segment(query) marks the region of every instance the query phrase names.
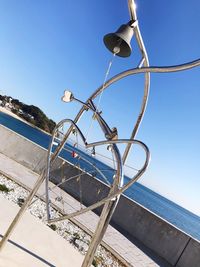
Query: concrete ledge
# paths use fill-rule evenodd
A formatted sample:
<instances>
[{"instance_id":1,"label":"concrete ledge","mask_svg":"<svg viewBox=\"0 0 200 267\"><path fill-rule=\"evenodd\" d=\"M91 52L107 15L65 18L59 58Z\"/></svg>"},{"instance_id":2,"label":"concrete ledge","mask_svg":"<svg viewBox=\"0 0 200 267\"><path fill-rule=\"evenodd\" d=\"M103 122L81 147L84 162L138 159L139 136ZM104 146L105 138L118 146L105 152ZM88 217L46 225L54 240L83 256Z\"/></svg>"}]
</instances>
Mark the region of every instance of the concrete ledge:
<instances>
[{"instance_id":1,"label":"concrete ledge","mask_svg":"<svg viewBox=\"0 0 200 267\"><path fill-rule=\"evenodd\" d=\"M25 138L19 135L7 128L1 125L0 126L0 133L1 137L0 152L28 168L33 171L37 173L41 173L42 170L46 164L47 158L47 153L45 149Z\"/></svg>"}]
</instances>

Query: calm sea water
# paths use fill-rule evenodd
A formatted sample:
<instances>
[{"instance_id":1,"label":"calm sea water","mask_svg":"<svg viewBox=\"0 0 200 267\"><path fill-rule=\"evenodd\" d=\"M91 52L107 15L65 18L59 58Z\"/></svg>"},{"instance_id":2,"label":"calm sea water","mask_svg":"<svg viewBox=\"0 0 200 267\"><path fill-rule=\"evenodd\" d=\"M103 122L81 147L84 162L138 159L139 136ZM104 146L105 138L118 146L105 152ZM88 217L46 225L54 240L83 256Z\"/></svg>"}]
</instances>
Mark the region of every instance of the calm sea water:
<instances>
[{"instance_id":1,"label":"calm sea water","mask_svg":"<svg viewBox=\"0 0 200 267\"><path fill-rule=\"evenodd\" d=\"M144 186L138 183L136 183L124 193L125 195L137 202L156 214L169 222L188 234L200 241L200 217L156 193ZM24 123L4 113L0 112L0 124L1 124L9 128L19 134L34 142L47 149L49 145L50 139L51 137L43 132ZM108 180L112 178L112 169L103 163L89 156L84 153L84 157L89 161L95 161L95 165L100 169L110 169L110 172L106 172L106 174L110 173ZM71 162L75 164L77 159L72 158L71 153L66 151L62 151L61 156ZM82 168L90 171L91 167L85 160L80 162ZM98 174L97 172L97 178L102 179ZM72 146L67 145L68 149ZM125 179L129 179L126 176ZM79 154L84 152L79 152Z\"/></svg>"}]
</instances>

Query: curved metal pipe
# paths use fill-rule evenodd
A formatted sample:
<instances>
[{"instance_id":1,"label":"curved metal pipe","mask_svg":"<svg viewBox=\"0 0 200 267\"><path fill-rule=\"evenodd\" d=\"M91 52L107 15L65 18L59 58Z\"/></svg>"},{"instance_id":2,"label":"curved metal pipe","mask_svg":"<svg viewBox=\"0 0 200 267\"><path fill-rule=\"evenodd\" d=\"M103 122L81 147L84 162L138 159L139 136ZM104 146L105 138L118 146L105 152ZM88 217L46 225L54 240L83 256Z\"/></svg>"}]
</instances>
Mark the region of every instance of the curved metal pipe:
<instances>
[{"instance_id":1,"label":"curved metal pipe","mask_svg":"<svg viewBox=\"0 0 200 267\"><path fill-rule=\"evenodd\" d=\"M130 139L135 139L136 135L138 131L144 115L146 108L148 100L149 93L150 87L150 75L147 71L147 73L145 73L144 88L144 93L142 102L140 112L130 137ZM142 55L143 63L144 67L149 67L149 63L148 56L146 50L139 27L139 24L137 23L134 28L135 37L139 47ZM137 20L136 8L134 0L128 0L128 6L130 14L130 19L134 21L138 21ZM127 144L122 159L124 165L131 147L131 144Z\"/></svg>"},{"instance_id":2,"label":"curved metal pipe","mask_svg":"<svg viewBox=\"0 0 200 267\"><path fill-rule=\"evenodd\" d=\"M145 162L143 166L137 174L125 185L117 191L106 197L100 201L88 207L70 214L64 216L60 218L58 218L52 219L47 222L52 223L60 221L74 217L82 214L91 210L95 209L109 201L115 198L119 195L120 195L125 191L141 177L146 170L148 166L150 159L150 152L148 148L143 142L136 140L123 139L119 139L117 140L106 140L89 144L87 145L88 149L89 147L98 146L104 144L108 144L127 143L134 143L140 145L144 150L146 154L146 158Z\"/></svg>"},{"instance_id":3,"label":"curved metal pipe","mask_svg":"<svg viewBox=\"0 0 200 267\"><path fill-rule=\"evenodd\" d=\"M49 185L50 165L51 161L51 153L53 145L53 141L57 132L57 131L65 122L71 123L72 126L76 128L79 133L81 138L86 146L87 144L87 143L84 136L79 128L72 120L68 119L63 119L65 120L60 121L56 126L53 131L51 140L50 144L48 148L47 156L47 160L46 177L45 187L46 189L46 200L47 216L47 220L51 219L50 218L50 206L49 189L48 191ZM58 157L59 153L58 152L54 158L54 160ZM63 147L64 147L66 140L63 144L63 142L61 143L62 147ZM60 145L59 148L57 150L61 151Z\"/></svg>"},{"instance_id":4,"label":"curved metal pipe","mask_svg":"<svg viewBox=\"0 0 200 267\"><path fill-rule=\"evenodd\" d=\"M166 73L177 72L190 69L195 67L200 66L200 59L197 59L197 60L190 62L178 65L166 66L154 66L139 68L135 68L127 70L116 75L111 78L105 83L104 88L104 90L114 83L128 76L137 74L149 72L156 73ZM103 87L103 86L100 86L95 92L93 96L93 98L97 97L98 95L101 91Z\"/></svg>"},{"instance_id":5,"label":"curved metal pipe","mask_svg":"<svg viewBox=\"0 0 200 267\"><path fill-rule=\"evenodd\" d=\"M88 160L83 157L81 157L81 159L93 167L102 177L109 186L110 182L108 180L102 172L102 171L95 166L93 165L95 164L93 164ZM63 150L67 150L66 151L70 152L72 151L66 148L63 148ZM85 171L85 173L90 173L87 171Z\"/></svg>"}]
</instances>

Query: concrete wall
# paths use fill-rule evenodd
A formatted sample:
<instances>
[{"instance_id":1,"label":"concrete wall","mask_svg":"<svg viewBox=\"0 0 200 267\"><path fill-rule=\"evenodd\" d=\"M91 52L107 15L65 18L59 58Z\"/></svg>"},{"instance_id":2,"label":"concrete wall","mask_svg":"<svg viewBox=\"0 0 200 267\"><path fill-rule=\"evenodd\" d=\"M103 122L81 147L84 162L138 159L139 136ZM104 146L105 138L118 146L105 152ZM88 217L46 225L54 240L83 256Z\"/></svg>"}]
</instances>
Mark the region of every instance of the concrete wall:
<instances>
[{"instance_id":1,"label":"concrete wall","mask_svg":"<svg viewBox=\"0 0 200 267\"><path fill-rule=\"evenodd\" d=\"M165 260L173 266L184 267L196 267L200 266L200 243L190 237L139 205L126 197L122 196L112 219L112 224L120 231L124 234L131 240L138 240L146 247ZM46 162L46 151L39 146L22 137L2 126L0 126L0 133L1 139L0 148L0 152L13 159L34 171L40 173ZM105 184L93 178L92 176L86 174L81 177L80 182L73 180L63 185L63 189L78 199L80 199L79 190L80 183L81 184L82 194L82 200L84 204L89 205L101 199L107 195L108 189ZM60 181L60 175L67 177L77 174L77 169L73 166L66 162L60 169L61 160L59 159L55 164L52 172L51 173L51 179L56 183ZM97 209L96 212L99 213L101 209Z\"/></svg>"},{"instance_id":2,"label":"concrete wall","mask_svg":"<svg viewBox=\"0 0 200 267\"><path fill-rule=\"evenodd\" d=\"M124 196L122 196L119 202L115 212L112 218L111 224L131 240L134 241L135 238L162 258L174 266L181 255L190 238L190 237L169 224L141 206ZM82 200L83 204L88 206L100 200L108 195L108 187L103 183L86 174L80 177L80 183L77 183L76 180L72 180L64 184L62 188L77 199L80 200L79 191L79 187L81 182ZM77 174L77 170L72 166L66 164L62 172L63 177L67 178ZM51 174L51 180L56 183L60 182L61 176L60 178L61 170L56 168ZM101 210L99 207L95 212L99 214Z\"/></svg>"},{"instance_id":3,"label":"concrete wall","mask_svg":"<svg viewBox=\"0 0 200 267\"><path fill-rule=\"evenodd\" d=\"M200 243L192 239L190 239L186 247L177 263L176 267L199 267L200 265Z\"/></svg>"},{"instance_id":4,"label":"concrete wall","mask_svg":"<svg viewBox=\"0 0 200 267\"><path fill-rule=\"evenodd\" d=\"M1 125L0 126L0 152L7 156L23 165L37 173L41 172L46 163L47 154L46 150L39 146L29 140L26 139L12 131Z\"/></svg>"}]
</instances>

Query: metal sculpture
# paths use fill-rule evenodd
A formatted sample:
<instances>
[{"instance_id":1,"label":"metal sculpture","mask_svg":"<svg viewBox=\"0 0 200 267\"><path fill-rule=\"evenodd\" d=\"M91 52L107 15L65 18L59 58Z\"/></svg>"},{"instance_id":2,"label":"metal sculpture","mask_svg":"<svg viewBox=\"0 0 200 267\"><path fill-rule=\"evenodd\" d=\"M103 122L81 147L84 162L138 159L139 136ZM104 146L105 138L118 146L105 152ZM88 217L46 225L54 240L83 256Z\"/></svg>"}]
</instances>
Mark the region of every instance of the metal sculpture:
<instances>
[{"instance_id":1,"label":"metal sculpture","mask_svg":"<svg viewBox=\"0 0 200 267\"><path fill-rule=\"evenodd\" d=\"M14 219L0 243L0 249L2 249L24 212L30 204L37 191L46 178L46 192L47 214L48 222L56 222L61 220L68 219L103 205L103 209L100 216L99 222L82 265L82 267L87 267L91 266L95 252L102 239L105 232L122 193L142 176L148 166L150 158L150 153L148 147L143 143L135 139L137 133L145 112L148 99L150 83L150 72L165 73L180 71L189 69L200 65L200 59L193 62L177 66L161 67L149 67L149 61L140 31L137 19L134 0L128 0L128 6L130 14L130 22L120 27L116 33L107 34L104 38L104 42L107 48L115 55L123 57L131 56L131 47L130 43L133 36L135 37L141 52L141 60L137 68L130 69L119 74L106 81L90 96L85 103L75 97L70 91L66 91L62 99L64 102L78 101L82 106L74 120L66 119L60 122L54 130L51 143L49 147L48 154L47 166L43 171L26 201ZM94 155L96 146L104 145L108 145L115 158L116 166L116 171L108 195L98 202L70 214L64 214L58 218L52 218L50 211L49 182L50 168L64 147L70 135L74 131L78 134L86 148L92 148ZM144 72L144 93L140 111L137 119L129 139L118 139L117 133L116 129L111 129L102 116L93 100L111 85L127 76L136 74ZM144 164L135 176L126 184L123 183L123 166L125 165L130 149L133 144L139 145L144 150L146 157ZM106 139L98 142L88 143L86 138L78 126L78 122L86 110L91 110L95 118L104 134ZM59 128L66 123L70 125L62 140L53 153L52 149L54 138ZM117 145L125 142L126 146L122 156ZM97 168L95 169L103 176L106 176Z\"/></svg>"}]
</instances>

